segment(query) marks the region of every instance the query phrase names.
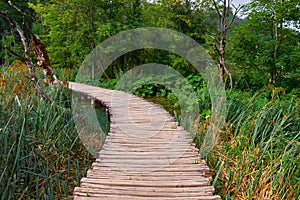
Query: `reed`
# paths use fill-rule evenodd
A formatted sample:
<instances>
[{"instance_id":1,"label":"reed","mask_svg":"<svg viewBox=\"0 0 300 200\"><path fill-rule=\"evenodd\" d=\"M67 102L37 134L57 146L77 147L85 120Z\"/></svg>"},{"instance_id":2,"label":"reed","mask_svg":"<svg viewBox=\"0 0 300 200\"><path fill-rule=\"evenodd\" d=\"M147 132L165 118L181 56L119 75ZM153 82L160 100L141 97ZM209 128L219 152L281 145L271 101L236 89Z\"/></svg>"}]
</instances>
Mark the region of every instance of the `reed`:
<instances>
[{"instance_id":1,"label":"reed","mask_svg":"<svg viewBox=\"0 0 300 200\"><path fill-rule=\"evenodd\" d=\"M87 151L81 143L74 125L70 108L70 92L62 88L57 89L51 88L46 90L55 103L50 104L46 102L37 95L28 81L19 70L22 68L22 64L18 64L18 66L14 66L13 70L7 69L1 71L0 84L0 90L2 95L0 101L0 113L1 117L0 126L0 200L15 199L71 199L73 188L79 184L80 177L84 175L94 159ZM20 91L12 90L14 88L19 88ZM22 87L16 87L21 83Z\"/></svg>"},{"instance_id":2,"label":"reed","mask_svg":"<svg viewBox=\"0 0 300 200\"><path fill-rule=\"evenodd\" d=\"M262 94L258 93L249 99L229 98L227 106L229 110L226 127L223 131L218 144L213 151L207 156L207 161L214 171L216 177L213 183L216 186L218 193L222 195L224 199L297 199L300 195L300 122L300 110L299 106L295 100L287 98L283 99L274 98L266 100Z\"/></svg>"}]
</instances>

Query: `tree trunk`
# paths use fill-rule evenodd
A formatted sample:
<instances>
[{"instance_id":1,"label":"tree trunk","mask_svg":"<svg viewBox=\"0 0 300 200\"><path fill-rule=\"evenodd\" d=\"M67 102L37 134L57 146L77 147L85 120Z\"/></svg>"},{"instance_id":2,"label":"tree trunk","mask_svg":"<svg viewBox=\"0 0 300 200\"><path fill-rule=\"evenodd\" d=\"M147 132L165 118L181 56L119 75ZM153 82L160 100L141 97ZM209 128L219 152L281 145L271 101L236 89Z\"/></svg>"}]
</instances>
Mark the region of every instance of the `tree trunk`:
<instances>
[{"instance_id":1,"label":"tree trunk","mask_svg":"<svg viewBox=\"0 0 300 200\"><path fill-rule=\"evenodd\" d=\"M225 52L226 44L226 37L228 29L230 28L236 17L236 16L240 10L243 6L233 7L235 8L235 12L231 20L227 21L228 15L230 11L230 4L233 2L230 0L226 0L222 1L223 5L222 6L222 10L220 10L220 8L219 1L215 0L212 0L213 3L219 17L219 21L220 37L214 37L216 41L219 45L219 47L215 46L219 56L219 61L220 77L223 82L225 82L225 74L227 74L229 78L230 82L230 89L234 88L233 87L233 81L232 76L230 72L226 66Z\"/></svg>"},{"instance_id":2,"label":"tree trunk","mask_svg":"<svg viewBox=\"0 0 300 200\"><path fill-rule=\"evenodd\" d=\"M276 83L277 73L276 67L274 67L276 66L272 67L270 74L269 83L271 84L275 84Z\"/></svg>"},{"instance_id":3,"label":"tree trunk","mask_svg":"<svg viewBox=\"0 0 300 200\"><path fill-rule=\"evenodd\" d=\"M220 41L219 48L219 63L220 73L220 77L223 82L225 81L225 66L226 68L225 63L225 45L226 47L225 40L225 36L224 38L222 34L222 37Z\"/></svg>"},{"instance_id":4,"label":"tree trunk","mask_svg":"<svg viewBox=\"0 0 300 200\"><path fill-rule=\"evenodd\" d=\"M50 98L39 84L37 75L35 71L35 68L30 55L30 47L27 39L25 35L25 31L19 25L12 17L8 11L6 11L0 10L0 14L4 15L12 25L18 33L21 39L23 47L24 47L24 56L13 51L14 50L7 49L15 55L24 60L28 68L28 70L30 74L30 79L31 81L34 85L40 95L47 101L52 102L51 98ZM22 25L28 28L27 24L25 20L25 13L24 13L17 7L9 1L9 4L13 7L19 12L23 15L23 21ZM56 78L53 72L51 67L49 66L53 74L50 74L51 76ZM40 54L41 58L45 58L42 54L41 56Z\"/></svg>"},{"instance_id":5,"label":"tree trunk","mask_svg":"<svg viewBox=\"0 0 300 200\"><path fill-rule=\"evenodd\" d=\"M41 68L44 78L44 80L46 84L51 86L60 82L58 80L52 69L46 48L44 43L42 42L41 42L40 38L35 36L32 33L32 47L35 55L35 59L39 62L37 62L37 66Z\"/></svg>"},{"instance_id":6,"label":"tree trunk","mask_svg":"<svg viewBox=\"0 0 300 200\"><path fill-rule=\"evenodd\" d=\"M283 28L282 22L279 18L277 10L275 9L274 15L275 27L275 34L276 35L272 34L272 38L275 39L274 52L273 59L274 57L273 63L271 67L269 82L271 84L275 84L277 80L278 74L277 64L278 60L278 52L280 47L281 41L282 43L279 31L282 31L282 26ZM279 2L280 1L276 0L275 4L278 4ZM273 27L272 28L273 30Z\"/></svg>"}]
</instances>

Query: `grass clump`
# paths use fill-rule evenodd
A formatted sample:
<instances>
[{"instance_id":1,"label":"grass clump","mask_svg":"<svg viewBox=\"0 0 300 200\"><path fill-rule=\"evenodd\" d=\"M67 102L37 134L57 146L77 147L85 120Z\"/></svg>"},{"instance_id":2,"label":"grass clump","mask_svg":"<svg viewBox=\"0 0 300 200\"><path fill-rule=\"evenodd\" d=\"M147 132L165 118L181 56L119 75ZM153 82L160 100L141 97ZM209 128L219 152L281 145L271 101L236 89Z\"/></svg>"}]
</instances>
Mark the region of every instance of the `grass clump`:
<instances>
[{"instance_id":1,"label":"grass clump","mask_svg":"<svg viewBox=\"0 0 300 200\"><path fill-rule=\"evenodd\" d=\"M278 88L272 88L272 90L260 91L250 98L231 95L228 101L228 112L226 128L224 130L214 151L208 155L207 160L209 164L215 172L215 179L214 184L218 192L222 195L224 199L297 199L300 195L300 110L299 103L290 96L284 94L278 95Z\"/></svg>"},{"instance_id":2,"label":"grass clump","mask_svg":"<svg viewBox=\"0 0 300 200\"><path fill-rule=\"evenodd\" d=\"M0 200L13 199L71 199L74 187L78 185L81 178L90 166L93 159L83 146L78 138L70 108L70 95L68 90L61 88L57 89L51 88L47 89L47 92L55 102L51 104L46 102L37 95L27 78L26 66L20 62L16 62L13 66L6 68L2 68L0 73L0 90L1 94L0 105L0 114L1 118L0 125Z\"/></svg>"}]
</instances>

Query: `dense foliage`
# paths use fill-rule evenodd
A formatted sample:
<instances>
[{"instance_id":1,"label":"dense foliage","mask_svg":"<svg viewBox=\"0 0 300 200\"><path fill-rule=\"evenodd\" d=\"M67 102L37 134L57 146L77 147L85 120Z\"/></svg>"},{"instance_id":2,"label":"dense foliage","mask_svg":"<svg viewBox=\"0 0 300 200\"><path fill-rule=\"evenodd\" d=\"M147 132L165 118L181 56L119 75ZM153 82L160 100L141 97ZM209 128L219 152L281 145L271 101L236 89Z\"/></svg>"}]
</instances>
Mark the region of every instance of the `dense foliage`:
<instances>
[{"instance_id":1,"label":"dense foliage","mask_svg":"<svg viewBox=\"0 0 300 200\"><path fill-rule=\"evenodd\" d=\"M141 0L122 0L106 1L100 0L92 1L52 0L50 1L42 1L16 2L18 6L27 12L27 21L31 25L34 20L33 28L34 33L40 36L46 43L53 66L57 67L78 69L85 58L96 45L113 35L121 31L142 27L156 26L174 29L188 35L204 46L214 59L218 60L217 50L215 51L214 45L218 46L212 38L217 38L220 33L218 29L218 15L211 1L157 1L153 2ZM300 36L297 28L299 24L299 1L258 1L254 0L243 8L243 13L247 13L243 19L237 18L228 32L226 38L226 64L233 75L235 88L245 90L256 90L271 83L278 86L284 86L289 92L299 86L299 70L300 48L299 44ZM122 56L111 65L104 75L108 78L115 78L117 73L123 72L143 63L152 62L167 64L182 72L193 73L193 67L168 52L155 51L149 49L131 52ZM19 39L5 18L1 15L1 47L14 45L12 48L16 51L22 50L18 44ZM5 49L1 51L2 63L8 65L13 59ZM5 3L1 3L4 9L8 9L17 20L21 21L21 16ZM233 16L229 14L227 21L230 21Z\"/></svg>"}]
</instances>

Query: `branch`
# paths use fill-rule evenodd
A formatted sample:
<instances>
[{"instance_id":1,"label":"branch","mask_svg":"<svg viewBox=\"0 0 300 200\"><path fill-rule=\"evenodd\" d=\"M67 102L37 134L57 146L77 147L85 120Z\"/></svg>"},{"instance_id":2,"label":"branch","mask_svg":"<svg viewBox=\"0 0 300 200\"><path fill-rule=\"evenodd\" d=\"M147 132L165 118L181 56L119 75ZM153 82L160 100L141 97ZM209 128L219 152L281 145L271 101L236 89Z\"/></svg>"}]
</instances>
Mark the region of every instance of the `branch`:
<instances>
[{"instance_id":1,"label":"branch","mask_svg":"<svg viewBox=\"0 0 300 200\"><path fill-rule=\"evenodd\" d=\"M217 13L221 19L222 16L221 13L219 9L216 1L214 0L212 0L213 3L216 10L217 10Z\"/></svg>"},{"instance_id":2,"label":"branch","mask_svg":"<svg viewBox=\"0 0 300 200\"><path fill-rule=\"evenodd\" d=\"M235 19L240 10L244 7L244 5L240 5L237 7L233 5L234 9L235 7L235 12L232 18L229 23L226 27L226 30L228 30L231 26Z\"/></svg>"},{"instance_id":3,"label":"branch","mask_svg":"<svg viewBox=\"0 0 300 200\"><path fill-rule=\"evenodd\" d=\"M216 43L220 43L220 40L215 36L211 34L208 34L208 36L212 38Z\"/></svg>"},{"instance_id":4,"label":"branch","mask_svg":"<svg viewBox=\"0 0 300 200\"><path fill-rule=\"evenodd\" d=\"M41 95L42 98L49 103L52 103L53 101L44 90L37 81L32 79L33 78L27 77L34 85L38 92L40 96Z\"/></svg>"},{"instance_id":5,"label":"branch","mask_svg":"<svg viewBox=\"0 0 300 200\"><path fill-rule=\"evenodd\" d=\"M26 14L20 10L22 9L20 9L9 0L8 2L9 4L10 5L23 15Z\"/></svg>"},{"instance_id":6,"label":"branch","mask_svg":"<svg viewBox=\"0 0 300 200\"><path fill-rule=\"evenodd\" d=\"M226 4L227 10L228 11L229 11L230 5L231 5L233 0L227 0L227 6Z\"/></svg>"},{"instance_id":7,"label":"branch","mask_svg":"<svg viewBox=\"0 0 300 200\"><path fill-rule=\"evenodd\" d=\"M224 69L226 73L229 77L230 81L230 90L234 89L233 88L233 82L232 75L229 71L225 65L224 64Z\"/></svg>"},{"instance_id":8,"label":"branch","mask_svg":"<svg viewBox=\"0 0 300 200\"><path fill-rule=\"evenodd\" d=\"M3 47L10 52L12 54L20 58L24 61L26 61L26 57L18 53L11 49L6 46Z\"/></svg>"},{"instance_id":9,"label":"branch","mask_svg":"<svg viewBox=\"0 0 300 200\"><path fill-rule=\"evenodd\" d=\"M12 18L8 11L0 10L0 14L4 15L15 28L19 26L18 25Z\"/></svg>"},{"instance_id":10,"label":"branch","mask_svg":"<svg viewBox=\"0 0 300 200\"><path fill-rule=\"evenodd\" d=\"M229 9L229 8L226 3L228 2L229 4L229 0L227 1L228 0L224 0L223 3L223 10L222 15L220 21L221 19L221 23L224 25L221 27L224 27L226 23L227 17L227 13Z\"/></svg>"},{"instance_id":11,"label":"branch","mask_svg":"<svg viewBox=\"0 0 300 200\"><path fill-rule=\"evenodd\" d=\"M26 13L24 12L9 0L8 3L20 13L23 17L23 22L22 22L25 27L26 27L29 32L31 36L35 37L32 31L29 26L26 22L25 15L26 17Z\"/></svg>"},{"instance_id":12,"label":"branch","mask_svg":"<svg viewBox=\"0 0 300 200\"><path fill-rule=\"evenodd\" d=\"M25 59L26 57L25 61L30 61L30 50L23 30L16 22L12 17L8 11L6 11L0 10L0 14L2 14L6 16L6 17L9 21L14 27L16 29L20 36L22 41L23 47L24 45L25 55Z\"/></svg>"}]
</instances>

